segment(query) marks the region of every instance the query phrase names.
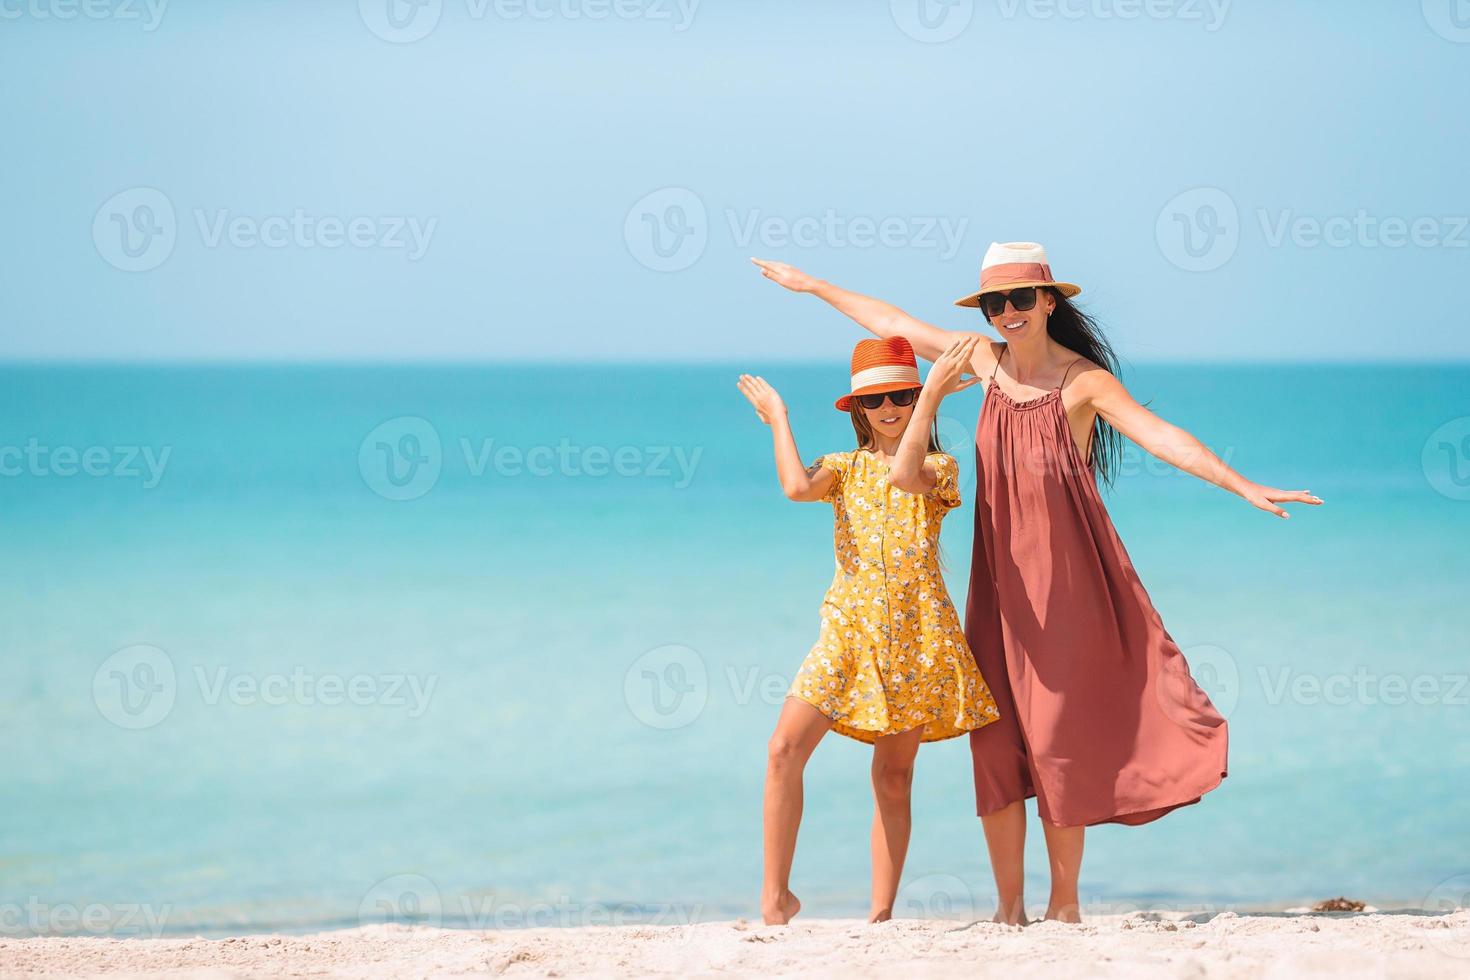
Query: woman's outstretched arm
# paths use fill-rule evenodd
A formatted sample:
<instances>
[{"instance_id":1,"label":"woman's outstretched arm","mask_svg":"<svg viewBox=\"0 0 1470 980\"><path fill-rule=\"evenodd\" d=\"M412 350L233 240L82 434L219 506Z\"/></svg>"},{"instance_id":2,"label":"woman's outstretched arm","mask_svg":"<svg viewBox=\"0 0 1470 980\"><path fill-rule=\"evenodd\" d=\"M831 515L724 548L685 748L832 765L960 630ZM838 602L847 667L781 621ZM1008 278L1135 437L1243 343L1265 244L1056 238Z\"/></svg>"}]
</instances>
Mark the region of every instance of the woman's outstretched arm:
<instances>
[{"instance_id":1,"label":"woman's outstretched arm","mask_svg":"<svg viewBox=\"0 0 1470 980\"><path fill-rule=\"evenodd\" d=\"M1077 375L1074 382L1077 391L1105 421L1153 455L1183 471L1237 495L1258 508L1286 519L1290 515L1279 504L1286 503L1320 505L1323 501L1306 490L1283 490L1255 483L1231 468L1192 434L1162 419L1137 402L1114 375L1099 368L1092 368Z\"/></svg>"},{"instance_id":2,"label":"woman's outstretched arm","mask_svg":"<svg viewBox=\"0 0 1470 980\"><path fill-rule=\"evenodd\" d=\"M881 300L850 291L811 276L788 264L753 258L752 262L760 268L764 277L792 291L813 294L881 339L900 335L909 341L917 355L929 361L935 361L958 340L967 337L989 339L978 333L949 331L917 319L899 308ZM990 344L977 344L974 349L977 360L986 359L981 369L994 365Z\"/></svg>"},{"instance_id":3,"label":"woman's outstretched arm","mask_svg":"<svg viewBox=\"0 0 1470 980\"><path fill-rule=\"evenodd\" d=\"M821 500L832 486L835 479L834 472L818 463L804 469L789 422L786 406L780 396L768 382L758 376L741 375L737 383L738 388L754 407L760 420L771 426L775 459L779 479L786 496L793 501L808 502Z\"/></svg>"}]
</instances>

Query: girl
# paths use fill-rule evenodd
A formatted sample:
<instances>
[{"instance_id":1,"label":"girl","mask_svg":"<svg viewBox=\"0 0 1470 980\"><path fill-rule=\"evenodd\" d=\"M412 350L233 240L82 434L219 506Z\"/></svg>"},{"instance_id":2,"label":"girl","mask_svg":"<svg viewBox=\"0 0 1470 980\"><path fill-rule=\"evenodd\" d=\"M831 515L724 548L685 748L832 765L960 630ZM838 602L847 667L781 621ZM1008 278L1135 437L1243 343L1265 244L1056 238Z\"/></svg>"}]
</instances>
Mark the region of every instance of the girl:
<instances>
[{"instance_id":1,"label":"girl","mask_svg":"<svg viewBox=\"0 0 1470 980\"><path fill-rule=\"evenodd\" d=\"M988 379L976 434L977 504L966 635L1001 707L1001 723L971 734L976 795L999 897L997 921L1024 925L1023 866L1027 797L1037 797L1053 877L1046 918L1079 921L1078 885L1085 827L1100 823L1143 824L1200 799L1226 776L1227 724L1191 678L1183 655L1164 628L1104 508L1097 485L1116 465L1122 433L1158 458L1285 519L1282 503L1322 504L1307 490L1282 490L1247 480L1191 435L1156 416L1135 401L1116 377L1116 358L1092 319L1069 301L1081 288L1055 279L1040 244L991 244L981 265L980 288L955 304L979 309L1005 342L945 331L884 302L815 279L786 264L755 260L765 276L792 291L812 293L880 337L905 337L925 358L947 358L957 336L974 338L964 370Z\"/></svg>"},{"instance_id":2,"label":"girl","mask_svg":"<svg viewBox=\"0 0 1470 980\"><path fill-rule=\"evenodd\" d=\"M761 909L766 924L786 924L801 908L788 885L803 800L802 771L817 743L829 729L874 746L871 922L890 919L909 840L911 775L919 744L973 731L998 719L997 708L968 648L938 565L940 522L959 502L956 460L939 451L934 418L942 398L978 382L961 378L974 355L975 340L963 339L940 357L921 388L913 349L903 337L859 342L852 358L851 392L836 401L837 410L849 412L858 442L856 451L824 455L811 468L803 468L781 398L762 378L742 374L737 385L773 433L777 470L785 495L793 501L828 501L834 506L836 573L822 605L819 638L793 681L769 745L765 797L765 865Z\"/></svg>"}]
</instances>

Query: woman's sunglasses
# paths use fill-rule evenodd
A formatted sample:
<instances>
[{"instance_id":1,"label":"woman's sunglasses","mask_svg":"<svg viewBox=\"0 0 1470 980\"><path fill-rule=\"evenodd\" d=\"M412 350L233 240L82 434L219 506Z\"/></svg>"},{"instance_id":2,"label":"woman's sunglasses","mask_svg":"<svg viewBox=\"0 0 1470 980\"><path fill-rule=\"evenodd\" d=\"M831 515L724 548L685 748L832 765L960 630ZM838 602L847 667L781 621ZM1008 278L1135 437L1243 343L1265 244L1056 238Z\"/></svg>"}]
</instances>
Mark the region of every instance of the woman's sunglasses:
<instances>
[{"instance_id":1,"label":"woman's sunglasses","mask_svg":"<svg viewBox=\"0 0 1470 980\"><path fill-rule=\"evenodd\" d=\"M1022 287L1006 292L985 293L979 297L979 305L986 318L992 318L1004 312L1008 300L1017 312L1029 311L1035 307L1037 299L1037 287Z\"/></svg>"},{"instance_id":2,"label":"woman's sunglasses","mask_svg":"<svg viewBox=\"0 0 1470 980\"><path fill-rule=\"evenodd\" d=\"M884 393L856 395L856 399L863 408L870 410L880 409L886 399L891 401L897 407L907 407L913 403L920 390L917 387Z\"/></svg>"}]
</instances>

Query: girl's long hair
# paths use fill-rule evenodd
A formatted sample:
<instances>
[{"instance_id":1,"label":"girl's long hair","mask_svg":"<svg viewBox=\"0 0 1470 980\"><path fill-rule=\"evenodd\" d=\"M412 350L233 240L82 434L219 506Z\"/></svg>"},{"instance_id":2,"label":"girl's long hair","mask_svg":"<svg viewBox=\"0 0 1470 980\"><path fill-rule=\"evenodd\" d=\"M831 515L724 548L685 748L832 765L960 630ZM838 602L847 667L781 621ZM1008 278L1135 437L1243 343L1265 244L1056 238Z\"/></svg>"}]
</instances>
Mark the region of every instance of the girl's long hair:
<instances>
[{"instance_id":1,"label":"girl's long hair","mask_svg":"<svg viewBox=\"0 0 1470 980\"><path fill-rule=\"evenodd\" d=\"M877 443L874 432L860 404L855 398L851 400L849 412L858 443L858 449L876 449ZM936 419L931 423L926 454L942 452L939 441Z\"/></svg>"},{"instance_id":2,"label":"girl's long hair","mask_svg":"<svg viewBox=\"0 0 1470 980\"><path fill-rule=\"evenodd\" d=\"M1047 322L1048 334L1057 343L1088 359L1116 377L1119 372L1118 359L1096 320L1054 289L1047 288L1057 303ZM1095 420L1091 436L1088 461L1095 476L1102 483L1110 486L1121 458L1122 436L1099 416Z\"/></svg>"}]
</instances>

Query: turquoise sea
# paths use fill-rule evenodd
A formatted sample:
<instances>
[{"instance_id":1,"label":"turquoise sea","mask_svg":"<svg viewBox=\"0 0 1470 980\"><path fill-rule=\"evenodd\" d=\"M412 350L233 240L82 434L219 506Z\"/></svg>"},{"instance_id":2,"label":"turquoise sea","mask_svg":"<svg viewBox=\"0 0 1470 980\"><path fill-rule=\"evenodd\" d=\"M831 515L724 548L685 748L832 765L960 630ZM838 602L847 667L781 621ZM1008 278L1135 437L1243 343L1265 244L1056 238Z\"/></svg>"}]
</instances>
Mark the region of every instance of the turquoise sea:
<instances>
[{"instance_id":1,"label":"turquoise sea","mask_svg":"<svg viewBox=\"0 0 1470 980\"><path fill-rule=\"evenodd\" d=\"M786 682L813 639L832 565L830 509L787 502L776 487L768 435L733 387L739 370L759 370L786 395L804 454L851 447L851 427L830 405L846 380L845 364L378 367L0 367L0 737L5 747L0 805L0 934L245 932L329 928L387 919L484 926L728 918L757 912L764 749ZM1328 504L1281 521L1133 453L1107 503L1163 618L1232 725L1231 776L1203 802L1146 827L1090 831L1082 894L1093 911L1138 905L1280 907L1340 895L1411 907L1470 883L1470 639L1470 366L1224 366L1140 364L1123 376L1135 394L1262 482L1315 490ZM963 739L923 749L915 789L915 833L900 914L984 914L991 889ZM867 908L868 748L831 736L813 758L793 884L811 915L858 916ZM942 430L964 467L966 506L950 516L943 538L951 592L962 604L968 571L974 463L964 447L983 396L973 390L952 398ZM1045 860L1033 832L1030 898L1045 901Z\"/></svg>"}]
</instances>

